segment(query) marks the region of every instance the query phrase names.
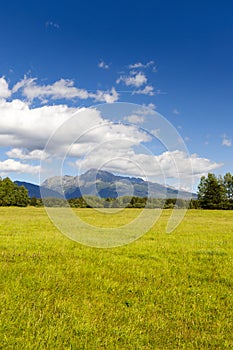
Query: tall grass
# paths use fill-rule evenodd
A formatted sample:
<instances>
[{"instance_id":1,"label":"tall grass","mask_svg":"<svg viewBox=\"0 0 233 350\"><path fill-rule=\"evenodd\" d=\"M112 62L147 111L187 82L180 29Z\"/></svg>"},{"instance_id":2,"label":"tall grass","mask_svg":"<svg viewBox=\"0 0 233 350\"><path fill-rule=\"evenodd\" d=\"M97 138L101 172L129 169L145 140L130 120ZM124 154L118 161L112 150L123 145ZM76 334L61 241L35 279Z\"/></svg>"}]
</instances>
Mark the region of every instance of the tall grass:
<instances>
[{"instance_id":1,"label":"tall grass","mask_svg":"<svg viewBox=\"0 0 233 350\"><path fill-rule=\"evenodd\" d=\"M189 210L181 225L171 234L164 233L170 211L166 209L157 223L144 237L126 246L109 249L100 249L83 246L66 238L52 225L43 208L0 208L1 277L0 300L0 349L25 350L55 349L59 350L78 349L160 350L189 349L233 349L232 323L233 319L233 279L232 275L233 261L233 213L229 211L207 211ZM100 225L104 218L91 209L79 209L78 214L88 222ZM124 215L136 215L137 209L129 209Z\"/></svg>"}]
</instances>

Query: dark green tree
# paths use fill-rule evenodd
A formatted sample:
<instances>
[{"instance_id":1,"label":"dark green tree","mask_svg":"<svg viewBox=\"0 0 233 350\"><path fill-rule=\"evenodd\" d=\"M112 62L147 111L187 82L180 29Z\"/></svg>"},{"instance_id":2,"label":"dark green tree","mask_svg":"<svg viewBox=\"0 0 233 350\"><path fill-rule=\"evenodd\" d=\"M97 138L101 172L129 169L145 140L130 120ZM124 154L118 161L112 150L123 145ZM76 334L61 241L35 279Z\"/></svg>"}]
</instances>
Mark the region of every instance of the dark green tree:
<instances>
[{"instance_id":1,"label":"dark green tree","mask_svg":"<svg viewBox=\"0 0 233 350\"><path fill-rule=\"evenodd\" d=\"M214 174L210 173L209 173L207 177L203 176L201 178L200 183L198 187L198 199L201 207L205 209L224 209L226 205L227 196L226 195L226 189L224 185L222 177L217 178Z\"/></svg>"},{"instance_id":2,"label":"dark green tree","mask_svg":"<svg viewBox=\"0 0 233 350\"><path fill-rule=\"evenodd\" d=\"M0 179L0 206L21 206L23 207L28 205L30 201L27 190L23 187L20 187L9 179L7 176L4 180Z\"/></svg>"},{"instance_id":3,"label":"dark green tree","mask_svg":"<svg viewBox=\"0 0 233 350\"><path fill-rule=\"evenodd\" d=\"M226 191L227 198L230 200L231 199L233 199L233 175L229 172L227 173L226 173L223 179L224 184Z\"/></svg>"},{"instance_id":4,"label":"dark green tree","mask_svg":"<svg viewBox=\"0 0 233 350\"><path fill-rule=\"evenodd\" d=\"M16 201L14 205L22 207L26 207L29 203L30 205L30 199L28 195L28 191L24 188L26 187L21 186L16 189Z\"/></svg>"}]
</instances>

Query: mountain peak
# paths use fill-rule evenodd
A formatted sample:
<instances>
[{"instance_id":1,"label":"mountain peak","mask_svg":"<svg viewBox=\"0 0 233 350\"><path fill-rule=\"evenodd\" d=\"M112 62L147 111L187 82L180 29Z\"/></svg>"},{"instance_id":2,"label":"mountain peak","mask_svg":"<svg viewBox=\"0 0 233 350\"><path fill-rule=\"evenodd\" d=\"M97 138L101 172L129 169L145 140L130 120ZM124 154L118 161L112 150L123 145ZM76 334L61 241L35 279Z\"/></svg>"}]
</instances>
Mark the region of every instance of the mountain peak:
<instances>
[{"instance_id":1,"label":"mountain peak","mask_svg":"<svg viewBox=\"0 0 233 350\"><path fill-rule=\"evenodd\" d=\"M109 172L104 170L100 170L95 168L91 168L83 174L79 176L79 179L82 183L83 181L87 182L91 182L95 183L96 181L100 181L107 182L107 183L116 181L118 177L113 174Z\"/></svg>"},{"instance_id":2,"label":"mountain peak","mask_svg":"<svg viewBox=\"0 0 233 350\"><path fill-rule=\"evenodd\" d=\"M61 177L54 177L47 180L41 185L50 189L61 193L61 183L63 184L62 191L64 191L67 198L73 198L83 196L83 195L98 196L106 198L109 197L115 198L121 196L129 195L140 197L145 197L149 196L153 198L176 198L178 194L178 190L173 188L156 183L148 182L140 178L116 175L104 170L99 170L95 168L91 168L81 175L76 177L66 176L61 179ZM184 191L180 191L179 194L180 198L187 199L194 194ZM195 198L196 194L192 197Z\"/></svg>"}]
</instances>

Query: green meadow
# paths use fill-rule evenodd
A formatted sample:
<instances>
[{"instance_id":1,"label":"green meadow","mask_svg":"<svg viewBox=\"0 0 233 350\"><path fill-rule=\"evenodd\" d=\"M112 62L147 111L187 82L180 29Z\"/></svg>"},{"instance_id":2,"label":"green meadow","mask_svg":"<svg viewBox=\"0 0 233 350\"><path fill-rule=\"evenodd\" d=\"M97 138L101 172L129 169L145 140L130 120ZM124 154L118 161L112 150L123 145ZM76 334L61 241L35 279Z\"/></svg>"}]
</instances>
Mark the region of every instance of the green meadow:
<instances>
[{"instance_id":1,"label":"green meadow","mask_svg":"<svg viewBox=\"0 0 233 350\"><path fill-rule=\"evenodd\" d=\"M85 349L89 350L102 349L136 350L213 349L233 349L233 211L188 210L184 219L172 234L165 234L165 228L171 214L171 210L164 210L158 222L142 237L131 244L112 249L91 248L75 242L62 235L49 219L44 208L0 208L0 257L1 261L0 298L0 349L13 350L50 349L64 350ZM91 209L75 209L76 213L86 222L101 226L108 226L108 213L100 214ZM110 222L115 227L138 215L140 209L127 209Z\"/></svg>"}]
</instances>

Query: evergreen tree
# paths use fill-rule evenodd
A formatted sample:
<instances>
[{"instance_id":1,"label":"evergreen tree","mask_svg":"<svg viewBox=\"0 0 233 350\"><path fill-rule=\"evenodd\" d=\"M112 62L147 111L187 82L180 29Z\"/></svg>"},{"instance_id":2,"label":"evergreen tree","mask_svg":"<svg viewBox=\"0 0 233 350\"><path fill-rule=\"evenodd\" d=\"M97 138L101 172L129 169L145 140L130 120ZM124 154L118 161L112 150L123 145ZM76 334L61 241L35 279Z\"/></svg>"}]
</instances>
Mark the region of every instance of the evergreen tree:
<instances>
[{"instance_id":1,"label":"evergreen tree","mask_svg":"<svg viewBox=\"0 0 233 350\"><path fill-rule=\"evenodd\" d=\"M224 181L224 185L226 189L227 198L230 200L231 199L233 199L233 174L232 176L230 172L229 172L225 174L223 181Z\"/></svg>"},{"instance_id":2,"label":"evergreen tree","mask_svg":"<svg viewBox=\"0 0 233 350\"><path fill-rule=\"evenodd\" d=\"M198 199L201 207L207 209L221 209L225 208L226 204L226 189L224 185L223 180L221 177L217 178L214 174L210 173L209 173L207 177L203 176L201 178L200 183L198 187Z\"/></svg>"}]
</instances>

